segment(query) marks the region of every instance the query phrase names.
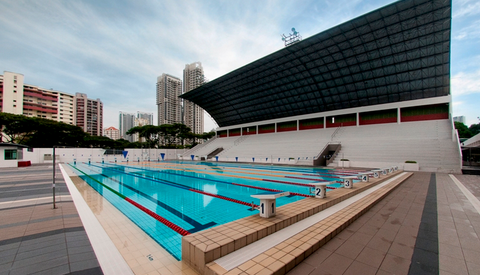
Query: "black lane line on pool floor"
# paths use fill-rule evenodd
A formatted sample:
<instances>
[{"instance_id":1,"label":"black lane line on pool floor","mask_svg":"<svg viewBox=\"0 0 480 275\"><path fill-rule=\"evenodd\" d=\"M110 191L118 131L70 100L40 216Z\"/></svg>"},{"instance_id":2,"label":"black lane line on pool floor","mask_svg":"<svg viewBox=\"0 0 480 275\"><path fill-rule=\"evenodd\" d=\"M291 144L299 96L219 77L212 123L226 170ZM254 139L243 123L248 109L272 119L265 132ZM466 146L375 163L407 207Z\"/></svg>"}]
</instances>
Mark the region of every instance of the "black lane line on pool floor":
<instances>
[{"instance_id":1,"label":"black lane line on pool floor","mask_svg":"<svg viewBox=\"0 0 480 275\"><path fill-rule=\"evenodd\" d=\"M436 182L436 176L433 172L431 176L421 220L409 270L409 275L420 274L439 274L439 254L438 231L437 199Z\"/></svg>"},{"instance_id":2,"label":"black lane line on pool floor","mask_svg":"<svg viewBox=\"0 0 480 275\"><path fill-rule=\"evenodd\" d=\"M108 179L118 183L130 190L140 195L161 207L181 219L193 226L195 228L187 230L191 233L194 233L216 225L218 223L210 222L206 224L202 224L187 215L183 214L179 211L164 203L159 201L145 193L139 190L125 184L104 174L100 174Z\"/></svg>"},{"instance_id":3,"label":"black lane line on pool floor","mask_svg":"<svg viewBox=\"0 0 480 275\"><path fill-rule=\"evenodd\" d=\"M195 228L187 230L191 233L197 232L213 226L218 224L214 222L210 222L206 224L202 224L187 215L183 214L179 211L171 207L164 203L159 201L145 193L132 187L125 184L104 174L99 174L104 177L110 180L117 183L126 188L138 194L156 204L172 214L183 220L193 226ZM93 166L99 168L98 166L92 165Z\"/></svg>"},{"instance_id":4,"label":"black lane line on pool floor","mask_svg":"<svg viewBox=\"0 0 480 275\"><path fill-rule=\"evenodd\" d=\"M228 197L210 193L196 188L187 186L182 184L167 180L161 179L157 179L150 177L148 177L141 173L137 172L128 172L120 171L117 169L98 166L88 164L92 166L104 169L116 171L124 174L144 179L151 181L156 182L174 187L186 190L205 195L218 198L243 205L248 206L247 210L252 211L258 210L258 205L242 201Z\"/></svg>"}]
</instances>

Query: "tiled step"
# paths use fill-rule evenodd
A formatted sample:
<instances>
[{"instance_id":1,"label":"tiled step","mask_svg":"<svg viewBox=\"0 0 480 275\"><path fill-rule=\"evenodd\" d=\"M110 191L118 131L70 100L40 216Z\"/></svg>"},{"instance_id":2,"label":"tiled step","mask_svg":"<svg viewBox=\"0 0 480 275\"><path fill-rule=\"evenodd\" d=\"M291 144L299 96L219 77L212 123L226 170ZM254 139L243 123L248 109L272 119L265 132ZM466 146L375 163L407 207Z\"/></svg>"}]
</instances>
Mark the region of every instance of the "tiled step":
<instances>
[{"instance_id":1,"label":"tiled step","mask_svg":"<svg viewBox=\"0 0 480 275\"><path fill-rule=\"evenodd\" d=\"M324 210L385 181L401 173L397 172L386 177L378 179L373 179L368 183L355 183L355 189L338 189L330 191L326 199L321 199L309 198L277 208L277 216L269 219L260 218L257 214L213 228L183 237L182 242L182 261L188 264L201 274L205 274L215 269L211 263L207 269L205 265L229 254L300 221Z\"/></svg>"}]
</instances>

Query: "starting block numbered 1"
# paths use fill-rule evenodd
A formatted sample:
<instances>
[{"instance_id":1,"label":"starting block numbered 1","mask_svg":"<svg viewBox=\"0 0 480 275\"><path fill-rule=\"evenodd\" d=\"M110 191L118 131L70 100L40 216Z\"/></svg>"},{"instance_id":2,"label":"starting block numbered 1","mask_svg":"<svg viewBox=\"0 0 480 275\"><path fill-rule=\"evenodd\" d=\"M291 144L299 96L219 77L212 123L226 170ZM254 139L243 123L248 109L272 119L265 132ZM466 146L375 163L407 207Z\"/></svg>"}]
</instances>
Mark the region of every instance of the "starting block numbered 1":
<instances>
[{"instance_id":1,"label":"starting block numbered 1","mask_svg":"<svg viewBox=\"0 0 480 275\"><path fill-rule=\"evenodd\" d=\"M255 195L251 195L251 197L255 198L260 199L260 203L259 207L260 215L261 217L266 218L272 217L276 215L276 199L282 197L291 195L290 194L290 192L286 191L288 192L277 192L279 193L270 192L260 193Z\"/></svg>"}]
</instances>

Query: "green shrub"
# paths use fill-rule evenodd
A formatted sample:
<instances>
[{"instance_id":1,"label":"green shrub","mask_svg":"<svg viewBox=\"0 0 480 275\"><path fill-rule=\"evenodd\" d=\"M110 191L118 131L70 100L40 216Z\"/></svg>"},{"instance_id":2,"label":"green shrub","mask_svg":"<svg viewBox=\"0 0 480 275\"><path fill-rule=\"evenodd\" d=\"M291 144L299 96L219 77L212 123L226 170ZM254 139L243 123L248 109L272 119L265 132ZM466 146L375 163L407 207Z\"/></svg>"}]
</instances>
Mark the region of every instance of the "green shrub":
<instances>
[{"instance_id":1,"label":"green shrub","mask_svg":"<svg viewBox=\"0 0 480 275\"><path fill-rule=\"evenodd\" d=\"M404 162L406 163L418 163L416 161L408 160L406 161Z\"/></svg>"}]
</instances>

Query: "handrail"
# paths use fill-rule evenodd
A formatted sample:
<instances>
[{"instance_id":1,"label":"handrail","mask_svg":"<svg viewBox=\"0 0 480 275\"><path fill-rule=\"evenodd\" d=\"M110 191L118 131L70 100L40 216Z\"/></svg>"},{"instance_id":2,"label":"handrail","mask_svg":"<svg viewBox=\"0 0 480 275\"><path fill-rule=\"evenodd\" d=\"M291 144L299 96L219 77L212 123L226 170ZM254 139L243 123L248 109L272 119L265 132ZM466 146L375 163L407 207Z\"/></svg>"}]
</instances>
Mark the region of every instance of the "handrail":
<instances>
[{"instance_id":1,"label":"handrail","mask_svg":"<svg viewBox=\"0 0 480 275\"><path fill-rule=\"evenodd\" d=\"M335 131L334 130L334 134L333 132L331 136L331 141L333 141L333 139L336 135L340 129L342 127L340 126L338 127L337 127Z\"/></svg>"},{"instance_id":2,"label":"handrail","mask_svg":"<svg viewBox=\"0 0 480 275\"><path fill-rule=\"evenodd\" d=\"M320 156L329 145L333 145L334 144L338 145L342 143L340 142L327 142L327 143L322 149L314 158L314 160L318 159Z\"/></svg>"},{"instance_id":3,"label":"handrail","mask_svg":"<svg viewBox=\"0 0 480 275\"><path fill-rule=\"evenodd\" d=\"M182 154L182 158L186 153L188 155L193 153L194 152L195 152L204 147L210 143L214 140L218 138L215 136L213 137L206 142L205 143L199 144L187 151Z\"/></svg>"},{"instance_id":4,"label":"handrail","mask_svg":"<svg viewBox=\"0 0 480 275\"><path fill-rule=\"evenodd\" d=\"M235 140L234 145L235 146L236 146L245 140L248 136L244 135L246 136L241 136L241 137Z\"/></svg>"}]
</instances>

